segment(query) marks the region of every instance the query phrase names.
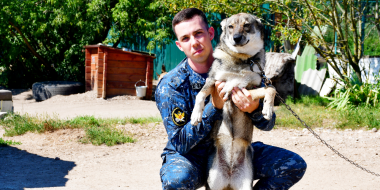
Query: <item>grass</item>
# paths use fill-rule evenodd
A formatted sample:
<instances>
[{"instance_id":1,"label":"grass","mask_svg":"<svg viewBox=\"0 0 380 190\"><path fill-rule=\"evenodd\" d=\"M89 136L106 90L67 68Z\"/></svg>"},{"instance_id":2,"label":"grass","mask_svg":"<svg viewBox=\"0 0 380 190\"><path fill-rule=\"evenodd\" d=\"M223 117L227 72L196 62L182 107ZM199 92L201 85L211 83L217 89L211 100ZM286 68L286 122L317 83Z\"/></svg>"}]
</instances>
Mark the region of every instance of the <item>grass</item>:
<instances>
[{"instance_id":1,"label":"grass","mask_svg":"<svg viewBox=\"0 0 380 190\"><path fill-rule=\"evenodd\" d=\"M144 124L155 122L160 122L162 121L160 117L131 118L112 118L108 119L96 118L92 116L79 116L69 120L61 120L56 117L40 116L35 116L12 114L8 114L5 118L0 120L0 125L4 127L5 131L5 136L13 136L22 135L28 132L42 133L47 132L53 132L60 129L73 129L80 128L86 130L86 136L80 141L84 143L90 143L97 145L105 144L109 146L125 143L132 143L137 141L133 138L128 134L115 128L116 125L124 125L128 123L146 125Z\"/></svg>"},{"instance_id":2,"label":"grass","mask_svg":"<svg viewBox=\"0 0 380 190\"><path fill-rule=\"evenodd\" d=\"M0 139L0 147L4 146L17 145L21 145L21 142L18 142L9 140L5 140L1 138Z\"/></svg>"},{"instance_id":3,"label":"grass","mask_svg":"<svg viewBox=\"0 0 380 190\"><path fill-rule=\"evenodd\" d=\"M307 125L313 128L317 128L322 127L326 128L349 129L360 129L365 128L370 129L375 128L380 129L380 111L379 107L360 106L353 108L345 110L339 110L332 108L328 108L329 101L327 99L319 97L303 96L300 98L295 100L290 98L287 99L286 102L301 119L306 122ZM277 117L276 120L276 127L297 128L304 128L304 126L288 111L284 105L281 105L276 112Z\"/></svg>"}]
</instances>

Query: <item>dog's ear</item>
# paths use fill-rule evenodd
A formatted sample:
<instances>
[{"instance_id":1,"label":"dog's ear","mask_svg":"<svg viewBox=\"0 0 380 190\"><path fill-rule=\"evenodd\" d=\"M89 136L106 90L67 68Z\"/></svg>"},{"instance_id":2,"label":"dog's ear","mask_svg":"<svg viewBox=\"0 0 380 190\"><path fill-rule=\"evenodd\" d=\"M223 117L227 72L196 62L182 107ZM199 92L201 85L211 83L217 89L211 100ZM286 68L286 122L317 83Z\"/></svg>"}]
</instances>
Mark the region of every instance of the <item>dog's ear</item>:
<instances>
[{"instance_id":1,"label":"dog's ear","mask_svg":"<svg viewBox=\"0 0 380 190\"><path fill-rule=\"evenodd\" d=\"M255 17L255 18L257 25L258 30L261 32L261 33L263 37L264 30L264 26L259 18Z\"/></svg>"},{"instance_id":2,"label":"dog's ear","mask_svg":"<svg viewBox=\"0 0 380 190\"><path fill-rule=\"evenodd\" d=\"M162 70L162 73L166 72L166 69L164 63L162 66L161 72Z\"/></svg>"},{"instance_id":3,"label":"dog's ear","mask_svg":"<svg viewBox=\"0 0 380 190\"><path fill-rule=\"evenodd\" d=\"M220 24L223 31L224 31L226 23L227 23L227 18L226 18L222 20Z\"/></svg>"}]
</instances>

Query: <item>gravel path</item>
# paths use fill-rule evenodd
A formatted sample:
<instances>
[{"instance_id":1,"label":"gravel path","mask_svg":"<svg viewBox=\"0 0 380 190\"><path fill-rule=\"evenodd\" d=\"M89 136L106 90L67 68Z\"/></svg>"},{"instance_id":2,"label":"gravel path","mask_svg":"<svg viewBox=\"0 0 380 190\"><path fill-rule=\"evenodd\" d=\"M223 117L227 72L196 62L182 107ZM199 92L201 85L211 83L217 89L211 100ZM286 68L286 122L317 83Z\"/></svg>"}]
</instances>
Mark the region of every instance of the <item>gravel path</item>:
<instances>
[{"instance_id":1,"label":"gravel path","mask_svg":"<svg viewBox=\"0 0 380 190\"><path fill-rule=\"evenodd\" d=\"M10 137L4 137L2 139L19 141L24 144L10 147L0 147L0 190L43 189L55 190L62 189L69 190L86 189L131 189L136 190L161 189L159 174L161 163L160 155L165 145L167 136L162 123L153 123L145 126L127 124L118 126L120 129L131 132L138 141L132 144L126 144L109 147L80 144L78 140L85 134L82 130L62 130L51 133L37 134L29 133L22 136ZM260 131L256 129L253 136L254 140L285 148L300 154L307 162L308 168L304 178L291 189L298 190L375 190L380 189L380 178L362 171L336 155L306 130L285 129L275 129L269 132ZM35 102L30 98L31 92L27 91L14 96L15 111L30 114L50 114L55 113L64 118L70 118L80 115L94 115L98 117L114 117L153 116L159 114L154 102L137 100L133 97L117 97L110 100L95 99L90 92L82 94L63 97L55 97L43 102ZM376 132L364 130L346 131L319 128L315 130L323 139L352 160L373 171L380 173L380 132ZM6 132L0 126L0 137Z\"/></svg>"}]
</instances>

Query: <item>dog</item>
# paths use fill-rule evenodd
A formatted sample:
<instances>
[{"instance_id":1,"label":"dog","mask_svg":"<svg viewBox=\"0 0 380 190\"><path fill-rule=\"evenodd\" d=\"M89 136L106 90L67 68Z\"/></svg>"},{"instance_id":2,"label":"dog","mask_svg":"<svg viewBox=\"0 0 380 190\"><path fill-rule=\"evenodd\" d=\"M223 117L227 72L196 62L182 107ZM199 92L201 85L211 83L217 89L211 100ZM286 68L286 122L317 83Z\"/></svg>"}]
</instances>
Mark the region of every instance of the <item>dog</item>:
<instances>
[{"instance_id":1,"label":"dog","mask_svg":"<svg viewBox=\"0 0 380 190\"><path fill-rule=\"evenodd\" d=\"M209 75L204 86L196 97L195 105L191 117L191 124L196 125L201 122L205 99L215 90L215 81L222 81L226 82L223 90L225 93L224 99L227 99L224 104L222 121L217 122L211 131L211 135L215 143L215 151L210 155L208 164L209 170L206 189L217 190L245 190L252 189L253 177L253 172L252 159L253 151L250 145L252 140L253 123L247 114L238 109L230 99L231 90L235 87L244 88L248 89L253 99L259 99L264 98L262 113L265 119L271 120L273 112L273 106L276 90L272 86L254 89L256 87L260 87L262 79L260 67L265 68L265 55L263 35L263 25L259 19L253 15L245 13L239 13L223 20L221 23L222 31L220 41L213 54L215 59L211 68L210 67ZM250 60L260 60L255 64L251 64Z\"/></svg>"},{"instance_id":2,"label":"dog","mask_svg":"<svg viewBox=\"0 0 380 190\"><path fill-rule=\"evenodd\" d=\"M159 82L167 73L166 70L165 65L162 65L161 72L161 74L157 74L156 72L156 74Z\"/></svg>"}]
</instances>

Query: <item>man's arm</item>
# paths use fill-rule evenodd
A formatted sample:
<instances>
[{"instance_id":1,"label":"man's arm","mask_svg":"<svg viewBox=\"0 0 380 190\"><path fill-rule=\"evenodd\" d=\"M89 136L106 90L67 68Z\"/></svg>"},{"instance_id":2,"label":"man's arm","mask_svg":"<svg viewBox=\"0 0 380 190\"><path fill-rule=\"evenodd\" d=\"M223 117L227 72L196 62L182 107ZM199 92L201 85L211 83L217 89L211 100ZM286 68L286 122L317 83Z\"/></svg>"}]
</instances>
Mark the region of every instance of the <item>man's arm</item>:
<instances>
[{"instance_id":1,"label":"man's arm","mask_svg":"<svg viewBox=\"0 0 380 190\"><path fill-rule=\"evenodd\" d=\"M213 106L211 102L206 105L202 117L202 122L195 126L191 126L190 119L192 110L187 110L186 106L189 100L188 100L179 92L175 90L168 85L159 85L156 94L156 102L157 106L160 111L165 127L167 131L168 137L169 142L174 146L175 150L181 154L186 154L202 140L208 135L212 128L214 121L222 118L222 110L217 109Z\"/></svg>"}]
</instances>

